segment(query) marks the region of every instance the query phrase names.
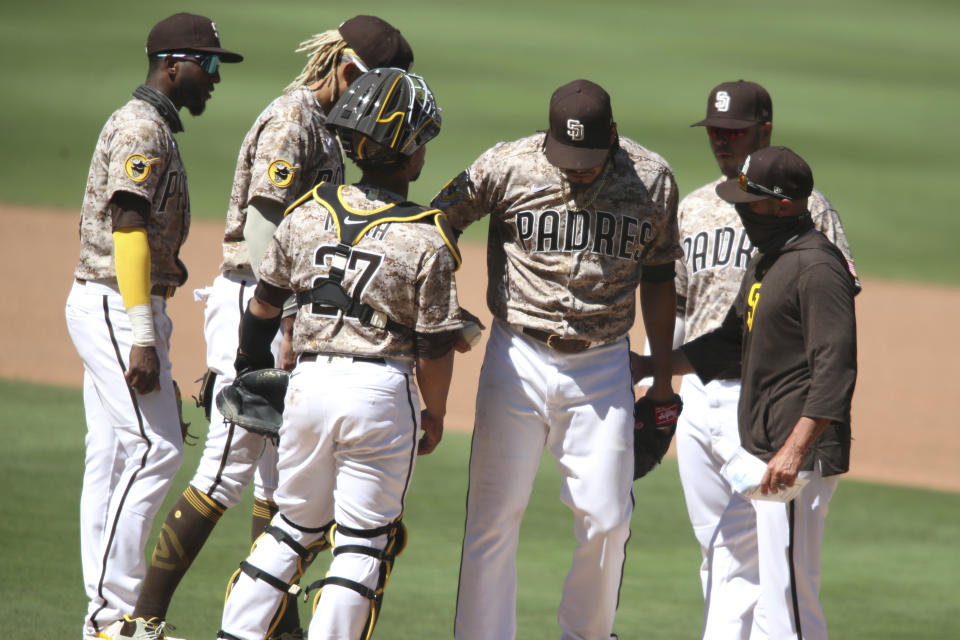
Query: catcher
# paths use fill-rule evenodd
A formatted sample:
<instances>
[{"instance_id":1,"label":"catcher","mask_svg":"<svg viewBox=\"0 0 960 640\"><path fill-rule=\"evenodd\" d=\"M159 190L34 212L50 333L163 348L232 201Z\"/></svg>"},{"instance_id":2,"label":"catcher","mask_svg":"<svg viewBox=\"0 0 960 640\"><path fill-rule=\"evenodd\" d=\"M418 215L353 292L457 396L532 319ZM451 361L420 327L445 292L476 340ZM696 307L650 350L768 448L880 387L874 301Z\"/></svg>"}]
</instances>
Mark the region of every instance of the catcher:
<instances>
[{"instance_id":1,"label":"catcher","mask_svg":"<svg viewBox=\"0 0 960 640\"><path fill-rule=\"evenodd\" d=\"M330 110L327 122L336 129L346 153L363 172L359 182L346 186L320 184L290 207L265 253L255 294L242 318L236 368L239 380L246 380L245 373L274 365L269 345L279 326L282 303L294 292L298 307L291 344L298 360L289 380L278 447L279 484L275 495L279 511L230 582L219 637L231 640L260 640L271 635L286 606L285 594L299 592L298 580L319 551L333 544L333 558L326 578L307 589L318 590L309 638L369 638L377 619L389 573L407 538L401 517L416 455L430 453L440 442L455 349L468 350L453 276L461 261L454 236L442 213L406 201L409 182L417 178L424 164L425 144L440 132L440 114L433 95L422 78L398 69L373 69L361 76ZM414 370L425 408L421 411L413 384Z\"/></svg>"}]
</instances>

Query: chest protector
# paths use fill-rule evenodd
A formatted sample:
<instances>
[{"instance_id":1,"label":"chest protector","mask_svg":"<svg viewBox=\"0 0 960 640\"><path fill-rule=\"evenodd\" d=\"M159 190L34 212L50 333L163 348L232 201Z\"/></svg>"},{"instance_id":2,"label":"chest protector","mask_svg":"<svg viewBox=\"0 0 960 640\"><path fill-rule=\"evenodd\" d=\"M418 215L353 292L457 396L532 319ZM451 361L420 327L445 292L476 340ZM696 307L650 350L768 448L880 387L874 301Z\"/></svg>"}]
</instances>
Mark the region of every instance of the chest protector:
<instances>
[{"instance_id":1,"label":"chest protector","mask_svg":"<svg viewBox=\"0 0 960 640\"><path fill-rule=\"evenodd\" d=\"M312 199L325 208L333 219L339 242L332 257L329 275L311 289L297 292L296 299L298 307L316 303L333 306L341 310L345 318L357 318L363 325L376 327L403 336L411 334L413 329L391 319L383 312L349 295L342 284L353 249L368 232L378 225L386 223L411 223L430 224L436 227L459 267L462 260L456 241L456 235L443 212L437 209L429 209L408 201L397 202L372 211L360 211L348 207L342 200L342 186L321 183L290 206L284 214L287 215L300 205Z\"/></svg>"}]
</instances>

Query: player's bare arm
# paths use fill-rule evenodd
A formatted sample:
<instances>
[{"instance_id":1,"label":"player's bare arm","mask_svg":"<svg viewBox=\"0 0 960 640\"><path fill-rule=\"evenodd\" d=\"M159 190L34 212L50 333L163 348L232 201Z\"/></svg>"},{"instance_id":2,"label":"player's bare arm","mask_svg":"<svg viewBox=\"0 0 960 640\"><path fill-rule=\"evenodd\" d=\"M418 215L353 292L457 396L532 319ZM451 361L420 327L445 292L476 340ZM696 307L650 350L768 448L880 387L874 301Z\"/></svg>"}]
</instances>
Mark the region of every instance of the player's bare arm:
<instances>
[{"instance_id":1,"label":"player's bare arm","mask_svg":"<svg viewBox=\"0 0 960 640\"><path fill-rule=\"evenodd\" d=\"M671 354L675 319L676 295L674 279L659 282L641 281L640 288L641 309L645 328L650 345L653 383L647 393L652 400L663 401L670 399L673 395L671 375L673 375Z\"/></svg>"},{"instance_id":2,"label":"player's bare arm","mask_svg":"<svg viewBox=\"0 0 960 640\"><path fill-rule=\"evenodd\" d=\"M771 460L761 481L761 492L765 495L771 493L776 494L780 488L790 487L794 484L804 456L809 448L824 431L829 424L829 419L817 419L806 417L801 417L784 444Z\"/></svg>"},{"instance_id":3,"label":"player's bare arm","mask_svg":"<svg viewBox=\"0 0 960 640\"><path fill-rule=\"evenodd\" d=\"M455 349L453 347L458 338L460 332L456 331L442 339L443 334L429 338L418 337L421 355L416 359L416 374L421 396L425 407L421 414L421 426L424 432L418 446L418 455L426 455L434 450L442 438L447 399L452 375ZM422 348L425 341L437 346L443 342L444 347ZM443 355L436 355L437 351Z\"/></svg>"},{"instance_id":4,"label":"player's bare arm","mask_svg":"<svg viewBox=\"0 0 960 640\"><path fill-rule=\"evenodd\" d=\"M654 369L653 360L652 356L640 354L630 351L630 367L633 384L637 384L641 379L654 375ZM678 348L671 351L670 363L672 375L683 375L695 373L694 368L683 351Z\"/></svg>"}]
</instances>

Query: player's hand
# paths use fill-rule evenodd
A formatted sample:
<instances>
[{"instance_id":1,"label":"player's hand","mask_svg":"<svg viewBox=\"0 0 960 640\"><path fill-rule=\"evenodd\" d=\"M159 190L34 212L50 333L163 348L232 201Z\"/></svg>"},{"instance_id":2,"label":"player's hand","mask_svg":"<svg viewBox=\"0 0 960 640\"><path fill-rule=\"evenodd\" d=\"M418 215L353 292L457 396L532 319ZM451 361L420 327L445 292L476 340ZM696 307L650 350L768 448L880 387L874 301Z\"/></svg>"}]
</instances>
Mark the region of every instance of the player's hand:
<instances>
[{"instance_id":1,"label":"player's hand","mask_svg":"<svg viewBox=\"0 0 960 640\"><path fill-rule=\"evenodd\" d=\"M431 453L439 443L442 438L443 430L443 418L436 419L428 410L424 409L421 413L421 425L423 434L418 444L418 448L417 455L425 455Z\"/></svg>"},{"instance_id":2,"label":"player's hand","mask_svg":"<svg viewBox=\"0 0 960 640\"><path fill-rule=\"evenodd\" d=\"M651 356L643 356L631 351L629 354L631 375L633 384L637 384L642 379L653 375L653 362Z\"/></svg>"},{"instance_id":3,"label":"player's hand","mask_svg":"<svg viewBox=\"0 0 960 640\"><path fill-rule=\"evenodd\" d=\"M803 458L804 452L797 449L788 441L775 455L769 463L760 483L760 487L762 495L775 494L782 489L790 487L795 483Z\"/></svg>"},{"instance_id":4,"label":"player's hand","mask_svg":"<svg viewBox=\"0 0 960 640\"><path fill-rule=\"evenodd\" d=\"M280 368L289 371L293 370L297 362L297 358L292 346L292 334L293 330L294 316L290 316L283 319L281 323L282 331L282 337L280 351Z\"/></svg>"},{"instance_id":5,"label":"player's hand","mask_svg":"<svg viewBox=\"0 0 960 640\"><path fill-rule=\"evenodd\" d=\"M479 341L481 336L481 331L486 328L479 318L465 309L461 308L461 318L464 322L464 326L461 332L461 336L454 345L454 349L458 352L463 353L470 351Z\"/></svg>"},{"instance_id":6,"label":"player's hand","mask_svg":"<svg viewBox=\"0 0 960 640\"><path fill-rule=\"evenodd\" d=\"M158 356L154 346L135 346L131 347L128 369L125 373L125 380L134 390L141 394L147 394L159 389L159 375L160 369Z\"/></svg>"}]
</instances>

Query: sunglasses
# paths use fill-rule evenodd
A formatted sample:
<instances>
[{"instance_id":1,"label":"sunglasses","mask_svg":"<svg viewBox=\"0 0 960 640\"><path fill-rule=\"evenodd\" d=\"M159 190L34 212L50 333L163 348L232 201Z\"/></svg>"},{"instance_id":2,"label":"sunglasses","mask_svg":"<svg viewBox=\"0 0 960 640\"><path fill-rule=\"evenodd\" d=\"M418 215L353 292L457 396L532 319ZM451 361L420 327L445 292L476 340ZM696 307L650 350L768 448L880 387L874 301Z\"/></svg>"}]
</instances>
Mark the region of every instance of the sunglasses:
<instances>
[{"instance_id":1,"label":"sunglasses","mask_svg":"<svg viewBox=\"0 0 960 640\"><path fill-rule=\"evenodd\" d=\"M738 168L738 176L737 181L741 190L756 195L762 195L778 199L794 200L793 198L782 193L778 193L764 186L749 180L743 172L743 163Z\"/></svg>"},{"instance_id":2,"label":"sunglasses","mask_svg":"<svg viewBox=\"0 0 960 640\"><path fill-rule=\"evenodd\" d=\"M745 135L749 130L749 128L739 129L728 129L712 127L707 127L707 131L709 136L716 138L731 140L737 139Z\"/></svg>"},{"instance_id":3,"label":"sunglasses","mask_svg":"<svg viewBox=\"0 0 960 640\"><path fill-rule=\"evenodd\" d=\"M199 65L203 71L210 75L212 75L218 71L220 63L219 55L213 54L183 53L161 53L156 55L159 58L168 57L186 60L193 62Z\"/></svg>"}]
</instances>

